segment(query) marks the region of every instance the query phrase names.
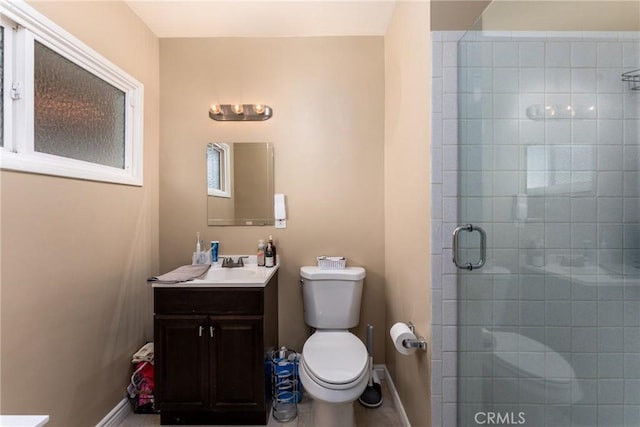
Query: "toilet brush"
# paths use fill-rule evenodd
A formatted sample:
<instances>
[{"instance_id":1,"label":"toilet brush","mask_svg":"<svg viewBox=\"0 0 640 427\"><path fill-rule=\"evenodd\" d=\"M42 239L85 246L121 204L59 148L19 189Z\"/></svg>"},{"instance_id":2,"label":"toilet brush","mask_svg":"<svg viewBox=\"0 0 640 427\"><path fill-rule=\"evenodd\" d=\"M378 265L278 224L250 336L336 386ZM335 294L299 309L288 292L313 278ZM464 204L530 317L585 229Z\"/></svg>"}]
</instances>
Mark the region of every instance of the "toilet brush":
<instances>
[{"instance_id":1,"label":"toilet brush","mask_svg":"<svg viewBox=\"0 0 640 427\"><path fill-rule=\"evenodd\" d=\"M358 399L361 404L370 408L377 408L382 404L383 400L381 390L381 385L376 381L374 381L373 358L373 325L367 325L367 347L369 358L368 365L369 363L369 378L368 383L364 391Z\"/></svg>"}]
</instances>

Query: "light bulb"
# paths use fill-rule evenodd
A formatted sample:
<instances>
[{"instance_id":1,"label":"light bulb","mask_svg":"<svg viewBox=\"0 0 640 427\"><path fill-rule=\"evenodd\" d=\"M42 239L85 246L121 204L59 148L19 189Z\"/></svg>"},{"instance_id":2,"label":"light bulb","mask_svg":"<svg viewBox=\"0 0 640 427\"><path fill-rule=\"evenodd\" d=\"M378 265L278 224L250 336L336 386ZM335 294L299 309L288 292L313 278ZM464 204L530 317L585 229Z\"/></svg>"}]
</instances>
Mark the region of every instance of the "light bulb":
<instances>
[{"instance_id":1,"label":"light bulb","mask_svg":"<svg viewBox=\"0 0 640 427\"><path fill-rule=\"evenodd\" d=\"M239 114L243 114L243 105L241 104L234 104L232 108L235 113L239 115Z\"/></svg>"},{"instance_id":2,"label":"light bulb","mask_svg":"<svg viewBox=\"0 0 640 427\"><path fill-rule=\"evenodd\" d=\"M258 114L262 114L265 112L265 108L263 104L256 104L254 107L255 112Z\"/></svg>"},{"instance_id":3,"label":"light bulb","mask_svg":"<svg viewBox=\"0 0 640 427\"><path fill-rule=\"evenodd\" d=\"M222 113L222 112L221 108L219 104L211 104L210 109L210 110L213 114L218 115Z\"/></svg>"}]
</instances>

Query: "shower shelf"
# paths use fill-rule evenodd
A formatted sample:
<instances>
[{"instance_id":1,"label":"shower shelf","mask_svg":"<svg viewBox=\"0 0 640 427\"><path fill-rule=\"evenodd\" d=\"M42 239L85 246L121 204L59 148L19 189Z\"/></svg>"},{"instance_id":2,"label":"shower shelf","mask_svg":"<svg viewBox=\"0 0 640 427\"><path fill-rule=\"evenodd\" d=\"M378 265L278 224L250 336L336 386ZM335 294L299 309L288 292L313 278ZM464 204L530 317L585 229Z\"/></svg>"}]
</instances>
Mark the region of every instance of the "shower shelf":
<instances>
[{"instance_id":1,"label":"shower shelf","mask_svg":"<svg viewBox=\"0 0 640 427\"><path fill-rule=\"evenodd\" d=\"M640 90L640 69L636 69L636 70L629 71L622 74L622 81L624 81L628 82L629 88L632 90Z\"/></svg>"}]
</instances>

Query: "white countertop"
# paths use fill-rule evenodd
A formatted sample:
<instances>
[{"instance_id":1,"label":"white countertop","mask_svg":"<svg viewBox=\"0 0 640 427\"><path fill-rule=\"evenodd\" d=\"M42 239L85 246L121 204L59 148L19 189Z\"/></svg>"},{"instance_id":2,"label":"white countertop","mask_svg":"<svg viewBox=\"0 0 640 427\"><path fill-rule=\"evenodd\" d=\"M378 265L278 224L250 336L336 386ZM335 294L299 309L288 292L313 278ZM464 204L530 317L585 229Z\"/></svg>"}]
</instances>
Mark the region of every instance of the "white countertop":
<instances>
[{"instance_id":1,"label":"white countertop","mask_svg":"<svg viewBox=\"0 0 640 427\"><path fill-rule=\"evenodd\" d=\"M49 415L0 415L0 427L41 427L45 425L49 420Z\"/></svg>"},{"instance_id":2,"label":"white countertop","mask_svg":"<svg viewBox=\"0 0 640 427\"><path fill-rule=\"evenodd\" d=\"M153 288L189 288L212 287L264 287L279 268L279 263L271 268L257 266L257 260L255 255L244 260L245 267L221 268L223 257L232 257L234 261L238 259L238 255L220 255L218 262L212 265L205 275L200 278L191 281L172 284L153 283Z\"/></svg>"}]
</instances>

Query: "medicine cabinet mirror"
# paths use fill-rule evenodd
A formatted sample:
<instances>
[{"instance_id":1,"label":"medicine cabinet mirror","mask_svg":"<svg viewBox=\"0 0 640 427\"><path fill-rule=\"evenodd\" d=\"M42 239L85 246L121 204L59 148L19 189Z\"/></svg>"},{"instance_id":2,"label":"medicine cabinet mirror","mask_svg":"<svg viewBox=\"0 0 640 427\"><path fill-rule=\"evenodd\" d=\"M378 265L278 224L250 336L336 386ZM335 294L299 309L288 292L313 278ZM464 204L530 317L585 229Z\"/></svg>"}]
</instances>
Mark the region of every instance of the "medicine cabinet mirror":
<instances>
[{"instance_id":1,"label":"medicine cabinet mirror","mask_svg":"<svg viewBox=\"0 0 640 427\"><path fill-rule=\"evenodd\" d=\"M221 225L273 225L275 221L273 208L274 190L273 148L270 142L246 142L224 143L209 143L206 148L207 168L207 213L208 225L212 226Z\"/></svg>"}]
</instances>

